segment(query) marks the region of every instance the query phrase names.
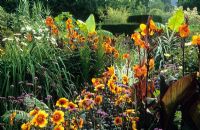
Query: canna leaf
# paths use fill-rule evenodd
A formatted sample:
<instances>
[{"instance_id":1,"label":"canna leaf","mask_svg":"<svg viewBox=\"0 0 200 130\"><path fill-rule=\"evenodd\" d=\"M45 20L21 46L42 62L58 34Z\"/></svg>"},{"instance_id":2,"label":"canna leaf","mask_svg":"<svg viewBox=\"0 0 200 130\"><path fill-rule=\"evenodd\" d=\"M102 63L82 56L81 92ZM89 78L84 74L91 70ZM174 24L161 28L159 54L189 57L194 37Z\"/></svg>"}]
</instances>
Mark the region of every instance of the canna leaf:
<instances>
[{"instance_id":1,"label":"canna leaf","mask_svg":"<svg viewBox=\"0 0 200 130\"><path fill-rule=\"evenodd\" d=\"M12 121L28 121L30 118L28 114L29 113L24 112L26 111L16 110L9 110L11 111L7 111L2 117L2 120L7 123L11 122L10 121L10 118L13 113L17 113L16 114L13 118L14 120Z\"/></svg>"},{"instance_id":2,"label":"canna leaf","mask_svg":"<svg viewBox=\"0 0 200 130\"><path fill-rule=\"evenodd\" d=\"M77 20L76 22L80 29L82 31L86 33L88 31L86 23L80 20Z\"/></svg>"},{"instance_id":3,"label":"canna leaf","mask_svg":"<svg viewBox=\"0 0 200 130\"><path fill-rule=\"evenodd\" d=\"M114 37L114 35L110 32L106 30L101 30L103 29L99 30L96 32L100 35L112 37Z\"/></svg>"},{"instance_id":4,"label":"canna leaf","mask_svg":"<svg viewBox=\"0 0 200 130\"><path fill-rule=\"evenodd\" d=\"M168 27L172 30L178 32L178 29L180 25L184 22L184 13L182 8L179 8L173 15L172 17L168 19Z\"/></svg>"},{"instance_id":5,"label":"canna leaf","mask_svg":"<svg viewBox=\"0 0 200 130\"><path fill-rule=\"evenodd\" d=\"M172 126L173 116L178 105L188 100L191 96L195 94L197 89L197 83L195 75L188 75L190 76L186 76L180 79L171 85L164 94L161 100L162 105L164 109L162 117L163 123L164 130L165 129L172 129L173 125Z\"/></svg>"},{"instance_id":6,"label":"canna leaf","mask_svg":"<svg viewBox=\"0 0 200 130\"><path fill-rule=\"evenodd\" d=\"M37 107L44 110L49 111L51 111L48 106L44 103L33 97L27 96L26 96L24 100L24 102L25 106L29 109L33 109L33 108Z\"/></svg>"},{"instance_id":7,"label":"canna leaf","mask_svg":"<svg viewBox=\"0 0 200 130\"><path fill-rule=\"evenodd\" d=\"M93 14L91 14L86 21L86 23L87 29L89 33L95 32L96 26L95 19Z\"/></svg>"}]
</instances>

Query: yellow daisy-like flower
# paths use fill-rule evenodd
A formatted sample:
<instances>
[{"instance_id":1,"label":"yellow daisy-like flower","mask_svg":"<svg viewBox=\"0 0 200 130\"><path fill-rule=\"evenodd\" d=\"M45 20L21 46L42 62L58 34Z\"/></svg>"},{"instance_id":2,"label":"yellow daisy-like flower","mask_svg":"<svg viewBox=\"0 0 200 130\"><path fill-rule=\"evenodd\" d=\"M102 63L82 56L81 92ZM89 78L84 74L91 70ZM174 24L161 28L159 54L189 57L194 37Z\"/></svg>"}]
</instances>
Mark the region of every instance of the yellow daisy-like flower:
<instances>
[{"instance_id":1,"label":"yellow daisy-like flower","mask_svg":"<svg viewBox=\"0 0 200 130\"><path fill-rule=\"evenodd\" d=\"M102 101L103 97L101 95L97 95L94 100L96 102L94 103L100 105L101 104L103 100Z\"/></svg>"},{"instance_id":2,"label":"yellow daisy-like flower","mask_svg":"<svg viewBox=\"0 0 200 130\"><path fill-rule=\"evenodd\" d=\"M35 126L39 126L40 128L44 128L47 124L48 123L47 119L48 115L45 111L41 110L34 116L34 117L31 122L33 122L31 123Z\"/></svg>"},{"instance_id":3,"label":"yellow daisy-like flower","mask_svg":"<svg viewBox=\"0 0 200 130\"><path fill-rule=\"evenodd\" d=\"M74 125L70 125L70 130L78 130L78 127Z\"/></svg>"},{"instance_id":4,"label":"yellow daisy-like flower","mask_svg":"<svg viewBox=\"0 0 200 130\"><path fill-rule=\"evenodd\" d=\"M113 74L110 79L114 82L116 82L118 79L118 77L114 74Z\"/></svg>"},{"instance_id":5,"label":"yellow daisy-like flower","mask_svg":"<svg viewBox=\"0 0 200 130\"><path fill-rule=\"evenodd\" d=\"M60 110L55 110L51 118L51 122L52 120L53 124L58 124L56 125L60 124L64 122L64 112Z\"/></svg>"},{"instance_id":6,"label":"yellow daisy-like flower","mask_svg":"<svg viewBox=\"0 0 200 130\"><path fill-rule=\"evenodd\" d=\"M84 98L86 99L80 100L78 106L79 104L80 109L84 109L88 110L92 109L94 105L94 101L91 99L90 99Z\"/></svg>"},{"instance_id":7,"label":"yellow daisy-like flower","mask_svg":"<svg viewBox=\"0 0 200 130\"><path fill-rule=\"evenodd\" d=\"M56 106L66 108L68 107L68 104L69 100L65 98L61 98L56 102Z\"/></svg>"},{"instance_id":8,"label":"yellow daisy-like flower","mask_svg":"<svg viewBox=\"0 0 200 130\"><path fill-rule=\"evenodd\" d=\"M105 87L105 85L103 84L98 84L100 85L96 85L94 91L99 91L104 89Z\"/></svg>"},{"instance_id":9,"label":"yellow daisy-like flower","mask_svg":"<svg viewBox=\"0 0 200 130\"><path fill-rule=\"evenodd\" d=\"M122 125L123 121L122 123L122 117L115 117L114 122L115 125L117 126Z\"/></svg>"},{"instance_id":10,"label":"yellow daisy-like flower","mask_svg":"<svg viewBox=\"0 0 200 130\"><path fill-rule=\"evenodd\" d=\"M21 130L30 130L31 126L31 123L29 122L25 123L24 122L21 126Z\"/></svg>"},{"instance_id":11,"label":"yellow daisy-like flower","mask_svg":"<svg viewBox=\"0 0 200 130\"><path fill-rule=\"evenodd\" d=\"M113 92L115 94L120 94L122 92L122 88L118 86L116 86Z\"/></svg>"},{"instance_id":12,"label":"yellow daisy-like flower","mask_svg":"<svg viewBox=\"0 0 200 130\"><path fill-rule=\"evenodd\" d=\"M64 127L61 125L56 125L53 130L64 130Z\"/></svg>"},{"instance_id":13,"label":"yellow daisy-like flower","mask_svg":"<svg viewBox=\"0 0 200 130\"><path fill-rule=\"evenodd\" d=\"M122 82L123 84L127 84L129 81L129 79L127 75L123 75L122 78Z\"/></svg>"},{"instance_id":14,"label":"yellow daisy-like flower","mask_svg":"<svg viewBox=\"0 0 200 130\"><path fill-rule=\"evenodd\" d=\"M30 116L34 116L40 111L38 110L40 109L36 108L31 111L29 113Z\"/></svg>"},{"instance_id":15,"label":"yellow daisy-like flower","mask_svg":"<svg viewBox=\"0 0 200 130\"><path fill-rule=\"evenodd\" d=\"M79 106L78 105L73 103L74 102L70 102L69 101L68 106L67 108L71 111L77 110L75 109Z\"/></svg>"},{"instance_id":16,"label":"yellow daisy-like flower","mask_svg":"<svg viewBox=\"0 0 200 130\"><path fill-rule=\"evenodd\" d=\"M92 78L92 82L94 86L96 86L100 84L101 80L100 78Z\"/></svg>"},{"instance_id":17,"label":"yellow daisy-like flower","mask_svg":"<svg viewBox=\"0 0 200 130\"><path fill-rule=\"evenodd\" d=\"M133 109L127 109L125 112L126 116L127 115L135 114L135 110Z\"/></svg>"}]
</instances>

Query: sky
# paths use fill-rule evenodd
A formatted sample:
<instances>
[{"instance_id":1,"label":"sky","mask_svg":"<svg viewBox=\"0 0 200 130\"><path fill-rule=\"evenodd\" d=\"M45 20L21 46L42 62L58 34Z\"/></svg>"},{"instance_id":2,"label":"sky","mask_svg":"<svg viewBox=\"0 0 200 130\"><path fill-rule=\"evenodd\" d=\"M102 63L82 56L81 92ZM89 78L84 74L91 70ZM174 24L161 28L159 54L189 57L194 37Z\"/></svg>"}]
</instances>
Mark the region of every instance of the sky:
<instances>
[{"instance_id":1,"label":"sky","mask_svg":"<svg viewBox=\"0 0 200 130\"><path fill-rule=\"evenodd\" d=\"M176 4L178 0L171 0L172 5L176 5Z\"/></svg>"}]
</instances>

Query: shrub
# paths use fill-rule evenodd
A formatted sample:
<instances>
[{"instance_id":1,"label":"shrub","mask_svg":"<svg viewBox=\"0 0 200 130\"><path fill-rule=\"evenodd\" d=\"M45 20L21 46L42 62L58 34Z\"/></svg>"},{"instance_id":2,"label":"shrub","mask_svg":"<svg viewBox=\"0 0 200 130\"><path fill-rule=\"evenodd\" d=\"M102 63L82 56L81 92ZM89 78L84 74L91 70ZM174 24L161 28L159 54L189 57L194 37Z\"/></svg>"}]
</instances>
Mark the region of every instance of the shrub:
<instances>
[{"instance_id":1,"label":"shrub","mask_svg":"<svg viewBox=\"0 0 200 130\"><path fill-rule=\"evenodd\" d=\"M128 16L130 15L129 11L125 8L121 8L117 9L119 8L114 9L114 8L109 7L107 8L105 14L101 9L100 12L100 19L102 19L102 22L105 23L126 23L127 21Z\"/></svg>"},{"instance_id":2,"label":"shrub","mask_svg":"<svg viewBox=\"0 0 200 130\"><path fill-rule=\"evenodd\" d=\"M190 8L187 8L187 10L184 10L184 14L189 18L189 24L192 25L199 25L200 19L200 15L198 13L197 7L195 7L191 10Z\"/></svg>"},{"instance_id":3,"label":"shrub","mask_svg":"<svg viewBox=\"0 0 200 130\"><path fill-rule=\"evenodd\" d=\"M0 5L0 43L1 43L3 38L12 34L11 28L10 27L10 23L11 25L10 21L12 18L12 16L6 12L4 10Z\"/></svg>"},{"instance_id":4,"label":"shrub","mask_svg":"<svg viewBox=\"0 0 200 130\"><path fill-rule=\"evenodd\" d=\"M130 34L134 31L133 30L137 29L139 24L135 23L129 23L125 24L99 24L99 26L103 29L108 30L113 33L116 34L120 34L125 33L126 34Z\"/></svg>"},{"instance_id":5,"label":"shrub","mask_svg":"<svg viewBox=\"0 0 200 130\"><path fill-rule=\"evenodd\" d=\"M148 19L149 15L132 15L134 16L129 16L127 21L129 22L136 23L146 23ZM152 16L154 21L157 22L163 23L162 22L162 17L160 16L154 15Z\"/></svg>"}]
</instances>

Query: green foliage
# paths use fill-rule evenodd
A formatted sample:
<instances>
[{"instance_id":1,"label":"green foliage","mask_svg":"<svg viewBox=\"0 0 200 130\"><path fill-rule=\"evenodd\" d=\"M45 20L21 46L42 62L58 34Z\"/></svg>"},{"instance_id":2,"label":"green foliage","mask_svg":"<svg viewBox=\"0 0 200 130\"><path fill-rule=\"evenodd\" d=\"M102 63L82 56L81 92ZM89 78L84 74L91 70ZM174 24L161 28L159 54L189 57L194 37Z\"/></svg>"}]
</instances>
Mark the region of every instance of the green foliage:
<instances>
[{"instance_id":1,"label":"green foliage","mask_svg":"<svg viewBox=\"0 0 200 130\"><path fill-rule=\"evenodd\" d=\"M174 120L175 124L178 128L180 130L181 128L182 115L181 111L176 111L175 113Z\"/></svg>"},{"instance_id":2,"label":"green foliage","mask_svg":"<svg viewBox=\"0 0 200 130\"><path fill-rule=\"evenodd\" d=\"M200 26L198 25L190 25L191 35L200 34Z\"/></svg>"},{"instance_id":3,"label":"green foliage","mask_svg":"<svg viewBox=\"0 0 200 130\"><path fill-rule=\"evenodd\" d=\"M180 25L184 22L184 13L182 8L179 8L173 15L170 19L169 17L168 24L169 28L174 31L178 32L178 29Z\"/></svg>"},{"instance_id":4,"label":"green foliage","mask_svg":"<svg viewBox=\"0 0 200 130\"><path fill-rule=\"evenodd\" d=\"M84 80L88 81L89 79L90 66L91 56L90 58L91 54L91 51L88 45L85 45L82 49L81 47L79 54L80 52L80 61L82 68L82 77L84 77Z\"/></svg>"},{"instance_id":5,"label":"green foliage","mask_svg":"<svg viewBox=\"0 0 200 130\"><path fill-rule=\"evenodd\" d=\"M27 0L20 0L19 3L19 4L16 10L16 14L15 12L13 18L12 23L12 27L14 31L19 31L22 27L31 26L36 28L39 29L42 24L44 27L44 24L43 18L50 14L50 10L48 8L44 8L41 2L37 1L38 2L33 2L32 4Z\"/></svg>"},{"instance_id":6,"label":"green foliage","mask_svg":"<svg viewBox=\"0 0 200 130\"><path fill-rule=\"evenodd\" d=\"M0 5L0 44L2 39L2 38L8 36L12 34L12 32L10 26L11 22L10 22L12 18L11 14L9 14L6 12L5 11Z\"/></svg>"},{"instance_id":7,"label":"green foliage","mask_svg":"<svg viewBox=\"0 0 200 130\"><path fill-rule=\"evenodd\" d=\"M153 0L149 2L149 6L150 10L154 8L162 10L164 10L165 4L160 0Z\"/></svg>"}]
</instances>

